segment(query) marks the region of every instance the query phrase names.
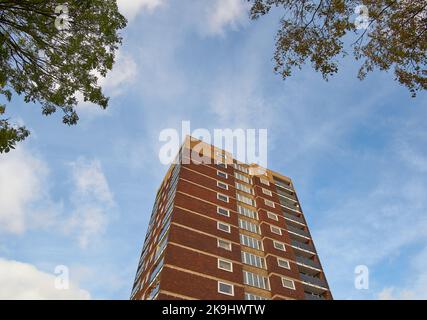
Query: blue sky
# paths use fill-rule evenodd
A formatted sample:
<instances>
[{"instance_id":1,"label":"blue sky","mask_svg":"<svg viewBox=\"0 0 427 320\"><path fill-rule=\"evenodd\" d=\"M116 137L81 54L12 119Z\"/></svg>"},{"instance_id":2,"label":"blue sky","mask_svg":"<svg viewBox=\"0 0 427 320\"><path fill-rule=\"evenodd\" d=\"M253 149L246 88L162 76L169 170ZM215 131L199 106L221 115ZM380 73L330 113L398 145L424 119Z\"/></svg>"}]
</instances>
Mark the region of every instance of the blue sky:
<instances>
[{"instance_id":1,"label":"blue sky","mask_svg":"<svg viewBox=\"0 0 427 320\"><path fill-rule=\"evenodd\" d=\"M107 112L85 103L79 106L81 120L78 126L68 127L61 124L60 114L45 118L37 105L26 105L17 97L9 108L9 116L28 126L32 132L32 136L15 151L0 159L0 297L128 299L155 194L167 168L158 161L160 131L167 128L181 129L181 121L189 119L193 128L268 128L268 155L269 167L292 178L298 193L334 296L339 299L426 298L427 274L424 264L427 258L427 133L425 127L427 96L423 92L415 99L394 81L392 73L374 72L362 83L356 78L359 65L350 58L340 61L340 73L327 83L308 66L285 81L273 73L274 38L280 11L254 22L248 20L246 1L236 0L185 1L181 0L119 0L120 9L130 19L114 70L102 83L111 100ZM69 267L72 287L66 293L53 289L54 271L59 264ZM370 273L369 290L356 290L354 268L366 264Z\"/></svg>"}]
</instances>

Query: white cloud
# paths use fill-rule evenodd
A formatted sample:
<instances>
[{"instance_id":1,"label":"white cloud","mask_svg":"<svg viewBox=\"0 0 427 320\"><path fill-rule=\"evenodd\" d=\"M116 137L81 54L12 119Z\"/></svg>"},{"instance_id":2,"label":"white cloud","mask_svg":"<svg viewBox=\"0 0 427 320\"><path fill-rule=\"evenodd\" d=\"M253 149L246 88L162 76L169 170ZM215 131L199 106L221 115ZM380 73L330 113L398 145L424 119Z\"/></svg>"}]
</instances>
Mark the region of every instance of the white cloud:
<instances>
[{"instance_id":1,"label":"white cloud","mask_svg":"<svg viewBox=\"0 0 427 320\"><path fill-rule=\"evenodd\" d=\"M411 262L411 266L407 273L411 275L407 285L400 288L393 286L384 288L380 293L379 291L377 298L381 300L397 300L420 299L427 300L427 294L426 290L427 286L427 271L425 267L425 264L427 260L427 249L424 250L413 258Z\"/></svg>"},{"instance_id":2,"label":"white cloud","mask_svg":"<svg viewBox=\"0 0 427 320\"><path fill-rule=\"evenodd\" d=\"M116 61L113 67L113 70L108 74L106 78L101 78L99 82L102 88L106 90L110 96L115 96L120 95L123 91L123 90L127 88L129 84L136 80L137 72L137 66L134 60L131 55L119 51L117 54Z\"/></svg>"},{"instance_id":3,"label":"white cloud","mask_svg":"<svg viewBox=\"0 0 427 320\"><path fill-rule=\"evenodd\" d=\"M96 238L104 232L109 222L111 210L115 207L115 201L104 174L99 161L79 159L71 164L72 189L69 200L72 205L70 212L65 209L62 201L54 202L49 195L51 182L48 175L49 167L41 160L21 147L0 158L0 233L22 234L29 229L45 229L61 231L74 234L82 247L87 247L91 239Z\"/></svg>"},{"instance_id":4,"label":"white cloud","mask_svg":"<svg viewBox=\"0 0 427 320\"><path fill-rule=\"evenodd\" d=\"M208 13L207 21L203 21L203 23L207 23L205 31L207 34L216 35L223 35L226 28L236 29L240 26L245 24L248 20L248 13L249 3L244 0L215 0L210 3L207 7Z\"/></svg>"},{"instance_id":5,"label":"white cloud","mask_svg":"<svg viewBox=\"0 0 427 320\"><path fill-rule=\"evenodd\" d=\"M57 300L71 300L76 299L83 300L90 299L90 294L88 291L80 289L78 286L71 282L68 290L59 290L55 288L55 275L41 271L33 265L25 263L0 258L0 299L11 299L26 300L31 299L42 300L46 299Z\"/></svg>"},{"instance_id":6,"label":"white cloud","mask_svg":"<svg viewBox=\"0 0 427 320\"><path fill-rule=\"evenodd\" d=\"M46 164L20 147L0 157L0 231L17 234L22 234L28 228L29 220L34 220L38 218L30 215L34 212L30 210L31 205L44 197L44 191L46 177L48 172Z\"/></svg>"},{"instance_id":7,"label":"white cloud","mask_svg":"<svg viewBox=\"0 0 427 320\"><path fill-rule=\"evenodd\" d=\"M121 95L137 78L138 67L132 56L119 50L116 57L116 61L111 72L104 78L97 74L98 78L98 83L102 88L107 96L112 97ZM86 115L103 115L107 114L109 109L105 110L92 103L84 101L82 93L78 93L76 97L78 101L77 110L79 114L83 113Z\"/></svg>"},{"instance_id":8,"label":"white cloud","mask_svg":"<svg viewBox=\"0 0 427 320\"><path fill-rule=\"evenodd\" d=\"M139 12L143 10L147 10L148 12L152 12L163 4L163 0L119 0L117 1L119 9L119 10L127 19L131 21L137 16Z\"/></svg>"},{"instance_id":9,"label":"white cloud","mask_svg":"<svg viewBox=\"0 0 427 320\"><path fill-rule=\"evenodd\" d=\"M65 227L65 232L76 234L81 247L85 248L89 245L91 240L97 238L104 233L109 222L110 218L110 211L115 205L114 197L110 189L106 178L102 170L100 162L96 160L90 160L81 159L71 164L72 170L73 191L71 195L71 199L74 209Z\"/></svg>"}]
</instances>

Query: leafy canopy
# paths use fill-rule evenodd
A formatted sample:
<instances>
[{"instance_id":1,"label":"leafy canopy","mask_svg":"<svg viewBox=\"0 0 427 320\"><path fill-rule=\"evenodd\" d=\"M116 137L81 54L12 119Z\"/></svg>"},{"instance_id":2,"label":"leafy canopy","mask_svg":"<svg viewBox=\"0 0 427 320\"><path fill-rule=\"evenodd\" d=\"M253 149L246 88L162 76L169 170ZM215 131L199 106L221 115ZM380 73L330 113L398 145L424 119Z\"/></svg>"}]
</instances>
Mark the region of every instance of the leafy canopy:
<instances>
[{"instance_id":1,"label":"leafy canopy","mask_svg":"<svg viewBox=\"0 0 427 320\"><path fill-rule=\"evenodd\" d=\"M60 109L63 113L63 122L68 125L75 125L79 119L75 108L77 104L76 95L81 94L84 100L106 108L109 100L103 93L98 84L98 77L105 77L108 71L112 69L116 52L122 40L118 31L126 26L126 19L120 14L115 0L55 1L43 1L39 0L21 1L0 0L0 95L4 101L11 102L13 92L24 97L25 102L41 103L43 115L49 115ZM10 151L18 141L25 139L30 132L24 127L18 127L10 124L9 119L3 118L0 122L0 153ZM4 115L6 105L0 103L0 116Z\"/></svg>"},{"instance_id":2,"label":"leafy canopy","mask_svg":"<svg viewBox=\"0 0 427 320\"><path fill-rule=\"evenodd\" d=\"M427 0L263 0L247 0L252 3L251 18L256 19L269 13L273 7L282 7L284 12L277 35L274 59L276 64L275 69L284 79L290 76L295 68L300 69L305 62L310 61L315 70L320 72L326 80L331 76L338 72L338 58L347 55L344 39L351 32L355 37L351 47L356 60L360 61L361 65L358 76L361 80L365 78L367 74L377 68L384 71L393 69L396 81L408 88L414 97L418 91L427 89Z\"/></svg>"}]
</instances>

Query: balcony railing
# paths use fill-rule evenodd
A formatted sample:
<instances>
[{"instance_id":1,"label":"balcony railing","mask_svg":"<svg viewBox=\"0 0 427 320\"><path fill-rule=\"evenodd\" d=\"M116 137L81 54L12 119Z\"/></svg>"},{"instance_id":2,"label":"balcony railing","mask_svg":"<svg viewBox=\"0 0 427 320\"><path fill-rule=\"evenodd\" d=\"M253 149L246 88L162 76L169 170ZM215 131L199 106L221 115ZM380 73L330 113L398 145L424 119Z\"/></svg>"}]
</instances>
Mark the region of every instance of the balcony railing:
<instances>
[{"instance_id":1,"label":"balcony railing","mask_svg":"<svg viewBox=\"0 0 427 320\"><path fill-rule=\"evenodd\" d=\"M300 272L300 276L303 281L307 283L315 285L323 288L327 288L326 282L323 280L322 279L301 273Z\"/></svg>"},{"instance_id":2,"label":"balcony railing","mask_svg":"<svg viewBox=\"0 0 427 320\"><path fill-rule=\"evenodd\" d=\"M309 233L303 230L296 228L292 226L289 226L287 227L288 231L295 233L304 237L310 238L310 237Z\"/></svg>"},{"instance_id":3,"label":"balcony railing","mask_svg":"<svg viewBox=\"0 0 427 320\"><path fill-rule=\"evenodd\" d=\"M275 181L275 185L291 191L294 192L293 188L289 185Z\"/></svg>"},{"instance_id":4,"label":"balcony railing","mask_svg":"<svg viewBox=\"0 0 427 320\"><path fill-rule=\"evenodd\" d=\"M280 202L281 206L286 209L291 210L293 212L297 213L301 213L301 212L300 208L283 202L281 200Z\"/></svg>"},{"instance_id":5,"label":"balcony railing","mask_svg":"<svg viewBox=\"0 0 427 320\"><path fill-rule=\"evenodd\" d=\"M300 256L296 256L296 261L301 264L307 266L312 267L317 269L321 269L321 267L319 263L313 260Z\"/></svg>"},{"instance_id":6,"label":"balcony railing","mask_svg":"<svg viewBox=\"0 0 427 320\"><path fill-rule=\"evenodd\" d=\"M314 247L311 245L300 242L301 241L292 240L291 243L292 246L314 253L315 253Z\"/></svg>"},{"instance_id":7,"label":"balcony railing","mask_svg":"<svg viewBox=\"0 0 427 320\"><path fill-rule=\"evenodd\" d=\"M279 189L278 187L277 192L277 193L284 196L294 200L296 201L297 200L294 192L289 190Z\"/></svg>"},{"instance_id":8,"label":"balcony railing","mask_svg":"<svg viewBox=\"0 0 427 320\"><path fill-rule=\"evenodd\" d=\"M326 300L323 296L309 293L305 293L305 299L308 300Z\"/></svg>"},{"instance_id":9,"label":"balcony railing","mask_svg":"<svg viewBox=\"0 0 427 320\"><path fill-rule=\"evenodd\" d=\"M301 217L285 212L283 212L283 216L289 219L302 224L305 224L304 219Z\"/></svg>"}]
</instances>

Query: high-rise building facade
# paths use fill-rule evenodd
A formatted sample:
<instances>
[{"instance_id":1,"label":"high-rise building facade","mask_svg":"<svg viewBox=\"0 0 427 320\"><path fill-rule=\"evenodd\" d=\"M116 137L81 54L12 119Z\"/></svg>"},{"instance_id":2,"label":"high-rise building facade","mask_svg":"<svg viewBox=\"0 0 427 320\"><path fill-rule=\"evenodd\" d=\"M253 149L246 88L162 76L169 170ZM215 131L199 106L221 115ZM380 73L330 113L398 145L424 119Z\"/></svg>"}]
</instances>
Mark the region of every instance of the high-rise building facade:
<instances>
[{"instance_id":1,"label":"high-rise building facade","mask_svg":"<svg viewBox=\"0 0 427 320\"><path fill-rule=\"evenodd\" d=\"M171 166L158 190L149 225L139 262L132 292L131 299L159 300L176 299L222 300L229 299L239 300L332 299L331 294L310 233L291 180L268 169L261 175L258 167L241 163L232 158L231 154L188 137L179 153L176 163ZM207 156L199 151L201 146L203 150L210 150Z\"/></svg>"}]
</instances>

